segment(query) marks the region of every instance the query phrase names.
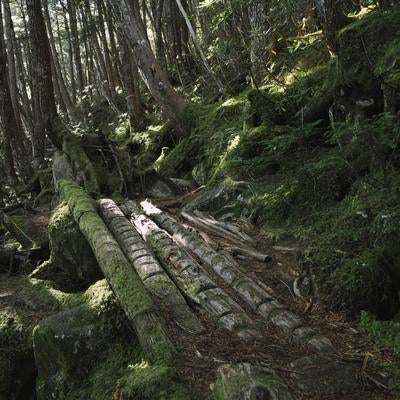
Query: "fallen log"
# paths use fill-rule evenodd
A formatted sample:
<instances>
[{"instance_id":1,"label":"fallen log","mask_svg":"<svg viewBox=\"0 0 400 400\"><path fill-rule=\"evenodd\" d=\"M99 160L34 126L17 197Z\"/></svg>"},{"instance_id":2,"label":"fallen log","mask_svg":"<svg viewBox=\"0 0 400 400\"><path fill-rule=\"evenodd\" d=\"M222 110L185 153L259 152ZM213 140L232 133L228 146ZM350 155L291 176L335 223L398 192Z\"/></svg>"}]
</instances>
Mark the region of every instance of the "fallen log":
<instances>
[{"instance_id":1,"label":"fallen log","mask_svg":"<svg viewBox=\"0 0 400 400\"><path fill-rule=\"evenodd\" d=\"M236 245L242 247L250 244L249 242L238 236L232 232L216 224L209 222L213 220L206 220L202 218L192 215L182 210L181 216L193 226L211 234L217 236L221 238L225 241Z\"/></svg>"},{"instance_id":2,"label":"fallen log","mask_svg":"<svg viewBox=\"0 0 400 400\"><path fill-rule=\"evenodd\" d=\"M250 339L258 337L259 335L255 328L255 323L247 316L242 308L228 295L213 282L205 270L187 253L174 243L172 239L165 231L161 229L152 221L144 215L136 203L132 201L128 201L125 205L125 210L130 220L155 254L176 284L194 303L199 305L207 314L219 324L244 339Z\"/></svg>"},{"instance_id":3,"label":"fallen log","mask_svg":"<svg viewBox=\"0 0 400 400\"><path fill-rule=\"evenodd\" d=\"M147 292L140 279L129 263L116 241L97 212L93 199L78 185L72 181L62 180L60 186L63 197L69 206L74 218L93 251L100 267L121 305L127 317L133 323L140 345L151 361L168 364L172 364L175 350L165 331L161 318L157 312L150 296Z\"/></svg>"},{"instance_id":4,"label":"fallen log","mask_svg":"<svg viewBox=\"0 0 400 400\"><path fill-rule=\"evenodd\" d=\"M257 313L277 327L293 340L306 346L317 352L324 351L333 351L333 346L329 339L318 335L313 329L304 327L301 319L293 313L287 310L285 306L271 296L264 288L249 277L240 269L236 263L230 261L223 255L217 252L210 246L195 234L186 229L172 217L166 213L153 206L148 200L141 203L145 213L172 236L173 240L185 248L193 254L222 278L227 285L237 292L244 302L245 302Z\"/></svg>"},{"instance_id":5,"label":"fallen log","mask_svg":"<svg viewBox=\"0 0 400 400\"><path fill-rule=\"evenodd\" d=\"M181 293L150 251L141 237L130 223L117 205L111 200L107 199L103 199L98 202L101 215L123 251L128 260L130 261L145 286L155 297L159 299L162 307L169 313L171 317L180 327L189 332L197 334L203 332L204 328L196 316L190 309Z\"/></svg>"},{"instance_id":6,"label":"fallen log","mask_svg":"<svg viewBox=\"0 0 400 400\"><path fill-rule=\"evenodd\" d=\"M269 255L252 250L238 247L233 247L232 250L233 255L235 256L239 255L247 257L261 262L266 263L270 262L273 258Z\"/></svg>"}]
</instances>

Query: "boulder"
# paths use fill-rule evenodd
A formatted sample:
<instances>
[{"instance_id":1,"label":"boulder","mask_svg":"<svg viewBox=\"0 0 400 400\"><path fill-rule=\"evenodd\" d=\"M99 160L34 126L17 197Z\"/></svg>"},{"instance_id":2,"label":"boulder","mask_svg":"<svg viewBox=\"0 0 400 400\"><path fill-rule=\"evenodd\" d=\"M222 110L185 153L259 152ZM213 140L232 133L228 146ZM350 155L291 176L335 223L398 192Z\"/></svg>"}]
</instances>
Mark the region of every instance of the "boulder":
<instances>
[{"instance_id":1,"label":"boulder","mask_svg":"<svg viewBox=\"0 0 400 400\"><path fill-rule=\"evenodd\" d=\"M200 195L190 202L185 205L184 210L187 211L199 210L202 211L209 211L215 213L219 210L224 207L229 203L234 202L238 202L238 197L240 192L238 189L228 188L223 184L216 185L217 186L203 190Z\"/></svg>"},{"instance_id":2,"label":"boulder","mask_svg":"<svg viewBox=\"0 0 400 400\"><path fill-rule=\"evenodd\" d=\"M192 171L192 175L195 182L200 186L205 185L207 182L208 178L207 169L204 163L200 163L195 166Z\"/></svg>"},{"instance_id":3,"label":"boulder","mask_svg":"<svg viewBox=\"0 0 400 400\"><path fill-rule=\"evenodd\" d=\"M211 388L214 400L257 400L261 399L278 400L291 400L292 398L287 387L272 369L263 367L255 366L248 363L242 363L238 364L228 364L221 366L218 370L218 377L216 382Z\"/></svg>"},{"instance_id":4,"label":"boulder","mask_svg":"<svg viewBox=\"0 0 400 400\"><path fill-rule=\"evenodd\" d=\"M75 280L85 283L90 284L102 278L102 274L95 257L87 241L82 234L73 217L67 204L61 203L54 211L49 222L49 235L51 255L51 264L58 269L63 271L66 275L75 278Z\"/></svg>"},{"instance_id":5,"label":"boulder","mask_svg":"<svg viewBox=\"0 0 400 400\"><path fill-rule=\"evenodd\" d=\"M62 311L43 320L33 329L33 346L38 375L36 386L37 394L39 400L63 398L72 388L76 387L77 381L84 378L94 359L102 349L105 343L111 342L113 338L121 336L120 326L123 326L123 314L107 282L103 280L93 285L84 293L76 298L76 306Z\"/></svg>"}]
</instances>

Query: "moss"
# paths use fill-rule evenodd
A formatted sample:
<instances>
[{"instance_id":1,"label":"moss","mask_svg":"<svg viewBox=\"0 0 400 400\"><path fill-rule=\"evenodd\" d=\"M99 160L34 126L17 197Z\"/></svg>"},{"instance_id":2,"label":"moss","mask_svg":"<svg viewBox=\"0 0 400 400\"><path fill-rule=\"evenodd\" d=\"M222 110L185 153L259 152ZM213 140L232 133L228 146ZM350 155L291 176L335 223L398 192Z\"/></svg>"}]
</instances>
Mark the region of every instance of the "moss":
<instances>
[{"instance_id":1,"label":"moss","mask_svg":"<svg viewBox=\"0 0 400 400\"><path fill-rule=\"evenodd\" d=\"M67 204L63 202L53 212L48 225L51 254L50 260L53 272L50 276L62 285L61 278L71 287L78 286L85 284L90 284L102 277L102 275L94 255L86 240L80 231ZM65 275L65 278L55 272L60 269Z\"/></svg>"},{"instance_id":2,"label":"moss","mask_svg":"<svg viewBox=\"0 0 400 400\"><path fill-rule=\"evenodd\" d=\"M177 379L176 371L172 368L157 364L151 365L147 362L143 360L135 364L129 364L125 373L118 381L118 392L123 396L130 398L153 399L186 400L198 398L183 382Z\"/></svg>"},{"instance_id":3,"label":"moss","mask_svg":"<svg viewBox=\"0 0 400 400\"><path fill-rule=\"evenodd\" d=\"M396 34L399 27L400 14L399 10L394 9L389 12L378 9L374 11L364 15L358 20L344 28L339 34L340 48L340 58L342 66L342 83L346 84L356 82L365 84L374 80L375 73L386 74L382 67L386 66L391 67L391 63L387 64L388 59L392 59L391 55L398 54L397 50L393 53L393 49L397 47L396 42L391 41L398 41ZM384 42L388 43L385 47L380 44Z\"/></svg>"},{"instance_id":4,"label":"moss","mask_svg":"<svg viewBox=\"0 0 400 400\"><path fill-rule=\"evenodd\" d=\"M372 316L365 312L361 313L360 325L363 331L367 334L369 338L374 344L383 349L387 349L395 352L396 353L400 354L400 321L381 321L377 320Z\"/></svg>"}]
</instances>

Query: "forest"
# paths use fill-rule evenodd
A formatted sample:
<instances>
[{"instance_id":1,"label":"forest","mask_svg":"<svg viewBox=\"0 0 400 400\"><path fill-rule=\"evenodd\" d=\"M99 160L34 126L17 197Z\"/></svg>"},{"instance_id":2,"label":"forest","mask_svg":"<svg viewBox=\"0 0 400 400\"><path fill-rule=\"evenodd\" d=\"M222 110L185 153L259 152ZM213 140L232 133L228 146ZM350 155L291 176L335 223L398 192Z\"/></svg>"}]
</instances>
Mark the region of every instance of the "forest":
<instances>
[{"instance_id":1,"label":"forest","mask_svg":"<svg viewBox=\"0 0 400 400\"><path fill-rule=\"evenodd\" d=\"M391 0L0 0L0 400L397 400L400 395L400 3Z\"/></svg>"}]
</instances>

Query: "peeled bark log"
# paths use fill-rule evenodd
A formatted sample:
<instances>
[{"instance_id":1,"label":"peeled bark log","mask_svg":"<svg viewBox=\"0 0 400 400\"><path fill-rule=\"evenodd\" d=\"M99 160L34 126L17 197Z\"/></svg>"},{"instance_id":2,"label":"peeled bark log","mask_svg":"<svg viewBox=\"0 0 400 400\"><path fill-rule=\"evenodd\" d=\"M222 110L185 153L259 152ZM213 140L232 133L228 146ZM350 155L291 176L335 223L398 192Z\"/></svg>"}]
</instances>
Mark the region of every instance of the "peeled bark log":
<instances>
[{"instance_id":1,"label":"peeled bark log","mask_svg":"<svg viewBox=\"0 0 400 400\"><path fill-rule=\"evenodd\" d=\"M333 344L326 337L319 336L313 329L303 327L303 321L293 313L285 309L285 306L275 299L260 285L247 276L235 263L229 261L196 235L186 229L173 218L155 207L148 200L141 203L145 213L172 236L173 240L185 248L197 257L223 279L226 284L238 293L241 298L245 302L257 313L277 327L292 339L311 348L313 351L333 351Z\"/></svg>"},{"instance_id":2,"label":"peeled bark log","mask_svg":"<svg viewBox=\"0 0 400 400\"><path fill-rule=\"evenodd\" d=\"M176 284L192 301L200 306L212 319L216 320L218 324L240 336L244 339L251 339L259 336L255 328L254 322L248 317L240 306L229 296L213 282L205 270L183 250L173 242L172 238L152 221L142 214L138 206L132 201L128 201L125 205L126 211L131 221L153 251Z\"/></svg>"},{"instance_id":3,"label":"peeled bark log","mask_svg":"<svg viewBox=\"0 0 400 400\"><path fill-rule=\"evenodd\" d=\"M163 324L150 297L137 274L132 268L116 241L97 212L93 199L79 186L73 182L64 180L60 184L62 193L82 233L88 241L94 253L100 267L124 310L127 317L132 322L143 350L152 362L172 363L174 352L173 346L166 334Z\"/></svg>"},{"instance_id":4,"label":"peeled bark log","mask_svg":"<svg viewBox=\"0 0 400 400\"><path fill-rule=\"evenodd\" d=\"M115 203L111 200L103 199L99 201L100 212L108 227L113 234L127 258L132 264L147 290L160 300L162 308L167 310L173 320L183 329L191 333L201 333L204 329L200 322L190 309L181 293L149 250L143 240Z\"/></svg>"}]
</instances>

